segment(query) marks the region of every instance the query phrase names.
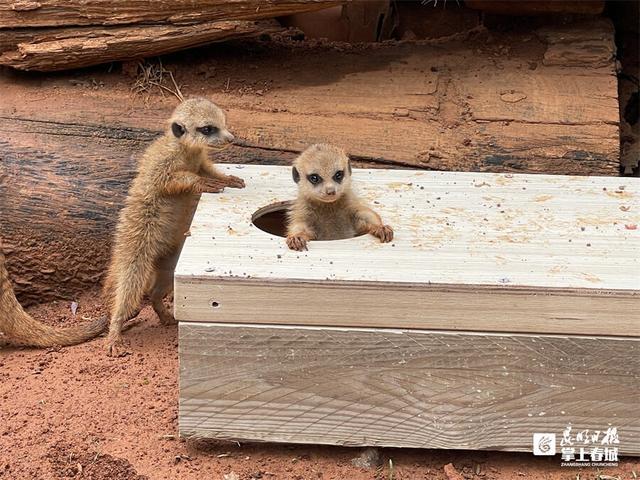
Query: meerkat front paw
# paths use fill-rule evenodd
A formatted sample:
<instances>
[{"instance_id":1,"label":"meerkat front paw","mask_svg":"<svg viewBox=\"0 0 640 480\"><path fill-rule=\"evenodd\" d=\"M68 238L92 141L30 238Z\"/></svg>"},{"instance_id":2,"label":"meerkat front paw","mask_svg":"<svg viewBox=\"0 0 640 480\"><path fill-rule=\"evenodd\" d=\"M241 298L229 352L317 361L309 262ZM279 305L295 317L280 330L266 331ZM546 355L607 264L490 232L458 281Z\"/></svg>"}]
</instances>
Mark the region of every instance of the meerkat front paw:
<instances>
[{"instance_id":1,"label":"meerkat front paw","mask_svg":"<svg viewBox=\"0 0 640 480\"><path fill-rule=\"evenodd\" d=\"M381 225L373 227L369 232L376 237L379 238L382 243L386 243L392 241L394 236L394 232L392 228L388 225Z\"/></svg>"},{"instance_id":2,"label":"meerkat front paw","mask_svg":"<svg viewBox=\"0 0 640 480\"><path fill-rule=\"evenodd\" d=\"M227 175L229 176L226 176L224 182L225 180L226 185L232 188L245 188L245 183L243 179L239 177L231 175Z\"/></svg>"},{"instance_id":3,"label":"meerkat front paw","mask_svg":"<svg viewBox=\"0 0 640 480\"><path fill-rule=\"evenodd\" d=\"M224 191L224 186L220 186L220 184L218 181L211 179L202 179L198 189L202 193L220 193Z\"/></svg>"},{"instance_id":4,"label":"meerkat front paw","mask_svg":"<svg viewBox=\"0 0 640 480\"><path fill-rule=\"evenodd\" d=\"M123 339L120 335L109 335L106 340L106 350L107 356L115 358L118 357L123 357L131 353L128 349L126 344Z\"/></svg>"},{"instance_id":5,"label":"meerkat front paw","mask_svg":"<svg viewBox=\"0 0 640 480\"><path fill-rule=\"evenodd\" d=\"M293 250L300 251L308 250L307 245L307 240L305 237L296 235L289 235L286 240L288 247Z\"/></svg>"}]
</instances>

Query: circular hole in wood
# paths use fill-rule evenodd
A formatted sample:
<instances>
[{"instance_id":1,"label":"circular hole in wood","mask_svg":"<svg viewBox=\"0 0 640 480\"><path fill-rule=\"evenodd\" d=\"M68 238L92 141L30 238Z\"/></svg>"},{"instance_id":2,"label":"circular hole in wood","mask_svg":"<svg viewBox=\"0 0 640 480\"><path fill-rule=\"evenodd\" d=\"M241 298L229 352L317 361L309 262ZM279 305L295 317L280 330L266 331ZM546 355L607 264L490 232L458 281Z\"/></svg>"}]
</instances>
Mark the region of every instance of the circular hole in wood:
<instances>
[{"instance_id":1,"label":"circular hole in wood","mask_svg":"<svg viewBox=\"0 0 640 480\"><path fill-rule=\"evenodd\" d=\"M252 223L261 230L280 237L286 237L286 225L287 219L286 217L287 211L292 202L286 201L288 202L280 202L263 207L255 212L252 217Z\"/></svg>"},{"instance_id":2,"label":"circular hole in wood","mask_svg":"<svg viewBox=\"0 0 640 480\"><path fill-rule=\"evenodd\" d=\"M290 206L294 202L288 201L278 202L258 209L252 216L252 223L261 230L280 237L286 237L287 221L287 212ZM341 239L351 238L363 235L363 233L352 237L346 237Z\"/></svg>"},{"instance_id":3,"label":"circular hole in wood","mask_svg":"<svg viewBox=\"0 0 640 480\"><path fill-rule=\"evenodd\" d=\"M220 305L219 302L215 301L212 301L211 304L212 307L215 308L219 308Z\"/></svg>"}]
</instances>

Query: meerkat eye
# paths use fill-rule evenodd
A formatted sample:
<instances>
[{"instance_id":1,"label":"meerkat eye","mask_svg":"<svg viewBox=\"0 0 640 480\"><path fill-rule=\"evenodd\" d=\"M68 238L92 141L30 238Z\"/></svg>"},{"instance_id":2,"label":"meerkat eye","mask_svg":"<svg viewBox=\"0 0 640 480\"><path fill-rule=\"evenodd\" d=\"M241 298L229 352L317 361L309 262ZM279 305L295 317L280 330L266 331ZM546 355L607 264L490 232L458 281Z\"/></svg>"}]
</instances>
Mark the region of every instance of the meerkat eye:
<instances>
[{"instance_id":1,"label":"meerkat eye","mask_svg":"<svg viewBox=\"0 0 640 480\"><path fill-rule=\"evenodd\" d=\"M198 131L206 136L212 135L213 134L217 134L219 130L217 127L209 125L206 126L202 127L201 127L197 129Z\"/></svg>"},{"instance_id":2,"label":"meerkat eye","mask_svg":"<svg viewBox=\"0 0 640 480\"><path fill-rule=\"evenodd\" d=\"M345 171L341 170L335 173L333 177L334 181L338 183L341 183L344 177L344 172Z\"/></svg>"},{"instance_id":3,"label":"meerkat eye","mask_svg":"<svg viewBox=\"0 0 640 480\"><path fill-rule=\"evenodd\" d=\"M322 180L322 176L321 178L318 174L311 174L307 176L307 178L309 181L311 183L315 185L319 184Z\"/></svg>"}]
</instances>

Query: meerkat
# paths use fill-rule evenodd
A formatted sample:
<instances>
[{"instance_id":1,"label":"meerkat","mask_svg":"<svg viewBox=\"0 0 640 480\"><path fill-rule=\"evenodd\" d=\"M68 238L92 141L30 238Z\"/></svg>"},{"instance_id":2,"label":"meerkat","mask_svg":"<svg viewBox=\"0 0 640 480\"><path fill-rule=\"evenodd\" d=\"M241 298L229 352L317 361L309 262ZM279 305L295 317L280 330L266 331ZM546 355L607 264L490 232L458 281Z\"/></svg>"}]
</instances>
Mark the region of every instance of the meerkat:
<instances>
[{"instance_id":1,"label":"meerkat","mask_svg":"<svg viewBox=\"0 0 640 480\"><path fill-rule=\"evenodd\" d=\"M39 322L26 313L16 298L5 265L5 259L4 255L0 249L0 331L3 335L2 340L11 344L32 347L42 347L69 346L84 342L93 338L106 331L109 317L105 316L88 324L65 328L57 328Z\"/></svg>"},{"instance_id":2,"label":"meerkat","mask_svg":"<svg viewBox=\"0 0 640 480\"><path fill-rule=\"evenodd\" d=\"M183 102L174 110L165 134L150 145L139 162L137 175L131 186L116 229L112 257L104 287L105 296L110 306L110 327L106 341L107 353L112 356L125 354L121 334L123 323L138 314L144 295L148 294L151 303L162 324L175 323L174 317L163 303L163 298L173 289L173 273L198 196L204 192L219 192L214 179L230 187L242 188L246 185L241 178L224 174L216 169L207 155L208 148L220 148L233 141L235 137L227 130L224 112L213 103L203 98L193 98Z\"/></svg>"},{"instance_id":3,"label":"meerkat","mask_svg":"<svg viewBox=\"0 0 640 480\"><path fill-rule=\"evenodd\" d=\"M351 187L352 168L349 158L343 150L335 146L324 144L314 144L307 149L294 160L292 172L294 182L298 184L298 196L289 209L287 216L287 235L286 242L290 249L300 251L307 249L307 242L313 240L332 240L349 238L366 233L372 234L383 242L390 242L393 238L393 229L388 225L383 224L379 215L358 198Z\"/></svg>"}]
</instances>

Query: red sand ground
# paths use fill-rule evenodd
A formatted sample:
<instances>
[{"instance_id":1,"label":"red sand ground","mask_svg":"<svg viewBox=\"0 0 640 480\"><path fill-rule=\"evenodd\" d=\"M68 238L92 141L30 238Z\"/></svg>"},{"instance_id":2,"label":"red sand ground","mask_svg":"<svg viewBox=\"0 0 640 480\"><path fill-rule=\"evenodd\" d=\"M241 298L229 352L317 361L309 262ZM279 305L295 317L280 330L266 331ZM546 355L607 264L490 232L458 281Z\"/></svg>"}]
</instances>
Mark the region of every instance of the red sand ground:
<instances>
[{"instance_id":1,"label":"red sand ground","mask_svg":"<svg viewBox=\"0 0 640 480\"><path fill-rule=\"evenodd\" d=\"M588 480L635 479L640 472L640 459L624 459L618 467L600 471L560 468L558 457L550 459L521 454L490 452L380 449L384 467L369 470L353 467L351 459L361 453L359 449L331 447L257 444L238 444L212 441L184 441L177 438L178 361L176 328L161 327L149 306L140 315L141 323L126 332L134 354L113 360L104 354L101 339L76 347L46 350L0 347L0 479L52 479L69 478L107 480L152 479L223 479L225 474L240 480L266 479L323 480L443 479L457 480L454 473L445 473L445 465L451 462L464 479L510 479ZM56 302L31 308L30 313L40 320L59 325L67 325L102 313L98 291L86 293L80 300L76 317L72 316L69 302Z\"/></svg>"}]
</instances>

